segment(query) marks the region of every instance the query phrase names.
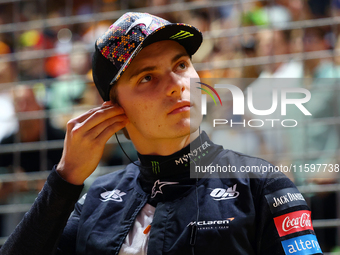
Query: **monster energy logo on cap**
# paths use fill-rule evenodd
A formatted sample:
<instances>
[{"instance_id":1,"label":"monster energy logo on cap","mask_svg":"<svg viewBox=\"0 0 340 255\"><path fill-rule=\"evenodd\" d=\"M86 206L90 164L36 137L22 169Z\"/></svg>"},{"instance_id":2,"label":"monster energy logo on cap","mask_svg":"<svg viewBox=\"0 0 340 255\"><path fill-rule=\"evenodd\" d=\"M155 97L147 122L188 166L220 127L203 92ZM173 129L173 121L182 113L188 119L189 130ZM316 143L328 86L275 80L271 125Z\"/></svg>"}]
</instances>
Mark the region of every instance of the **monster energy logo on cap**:
<instances>
[{"instance_id":1,"label":"monster energy logo on cap","mask_svg":"<svg viewBox=\"0 0 340 255\"><path fill-rule=\"evenodd\" d=\"M187 31L182 30L179 32L174 35L173 35L168 39L178 39L176 40L184 39L188 37L194 36L193 34Z\"/></svg>"},{"instance_id":2,"label":"monster energy logo on cap","mask_svg":"<svg viewBox=\"0 0 340 255\"><path fill-rule=\"evenodd\" d=\"M152 169L153 173L158 174L156 173L160 173L160 169L159 162L155 161L151 161L152 165Z\"/></svg>"}]
</instances>

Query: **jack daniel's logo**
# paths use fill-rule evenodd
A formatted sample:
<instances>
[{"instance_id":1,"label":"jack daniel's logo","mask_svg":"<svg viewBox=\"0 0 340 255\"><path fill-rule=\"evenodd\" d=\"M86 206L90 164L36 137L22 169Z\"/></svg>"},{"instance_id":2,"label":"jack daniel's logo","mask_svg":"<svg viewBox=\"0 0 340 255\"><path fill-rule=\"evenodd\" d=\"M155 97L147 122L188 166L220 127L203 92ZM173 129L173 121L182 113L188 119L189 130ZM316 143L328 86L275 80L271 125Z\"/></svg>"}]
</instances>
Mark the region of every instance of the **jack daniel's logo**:
<instances>
[{"instance_id":1,"label":"jack daniel's logo","mask_svg":"<svg viewBox=\"0 0 340 255\"><path fill-rule=\"evenodd\" d=\"M274 213L285 209L289 207L301 205L307 205L305 199L297 189L298 188L287 188L285 189L279 190L274 192L270 194L265 195L268 204L272 213Z\"/></svg>"}]
</instances>

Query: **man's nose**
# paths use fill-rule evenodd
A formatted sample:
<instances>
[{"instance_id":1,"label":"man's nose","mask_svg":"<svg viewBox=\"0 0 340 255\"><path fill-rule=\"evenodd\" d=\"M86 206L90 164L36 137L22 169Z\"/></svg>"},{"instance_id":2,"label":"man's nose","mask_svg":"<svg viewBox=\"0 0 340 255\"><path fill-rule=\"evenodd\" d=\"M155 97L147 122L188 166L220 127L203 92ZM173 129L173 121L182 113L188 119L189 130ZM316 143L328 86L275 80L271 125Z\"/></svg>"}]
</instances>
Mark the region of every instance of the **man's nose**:
<instances>
[{"instance_id":1,"label":"man's nose","mask_svg":"<svg viewBox=\"0 0 340 255\"><path fill-rule=\"evenodd\" d=\"M180 96L184 91L185 90L186 78L177 74L173 72L170 72L168 76L167 83L167 95L170 96Z\"/></svg>"}]
</instances>

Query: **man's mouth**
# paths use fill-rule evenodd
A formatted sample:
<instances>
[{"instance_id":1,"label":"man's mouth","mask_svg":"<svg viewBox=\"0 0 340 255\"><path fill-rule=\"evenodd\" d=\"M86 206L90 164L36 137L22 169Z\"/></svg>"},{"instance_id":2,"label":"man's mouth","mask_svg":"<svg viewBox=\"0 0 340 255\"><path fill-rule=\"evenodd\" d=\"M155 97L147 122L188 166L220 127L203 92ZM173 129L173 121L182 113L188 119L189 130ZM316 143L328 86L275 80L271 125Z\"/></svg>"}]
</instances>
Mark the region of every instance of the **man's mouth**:
<instances>
[{"instance_id":1,"label":"man's mouth","mask_svg":"<svg viewBox=\"0 0 340 255\"><path fill-rule=\"evenodd\" d=\"M170 115L171 114L175 114L187 111L190 111L190 108L191 106L189 101L183 101L176 103L170 110L168 114Z\"/></svg>"}]
</instances>

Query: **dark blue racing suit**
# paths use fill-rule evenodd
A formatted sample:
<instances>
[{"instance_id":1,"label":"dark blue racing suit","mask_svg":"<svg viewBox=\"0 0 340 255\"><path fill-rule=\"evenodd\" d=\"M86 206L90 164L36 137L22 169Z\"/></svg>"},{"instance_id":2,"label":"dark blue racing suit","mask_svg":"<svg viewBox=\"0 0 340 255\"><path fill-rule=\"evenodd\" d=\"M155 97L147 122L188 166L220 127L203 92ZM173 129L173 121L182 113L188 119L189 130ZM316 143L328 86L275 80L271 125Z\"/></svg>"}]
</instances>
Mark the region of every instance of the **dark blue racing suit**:
<instances>
[{"instance_id":1,"label":"dark blue racing suit","mask_svg":"<svg viewBox=\"0 0 340 255\"><path fill-rule=\"evenodd\" d=\"M2 248L1 254L85 254L118 254L123 243L132 226L137 215L147 202L156 207L148 242L148 254L187 255L226 254L237 255L256 254L261 255L290 254L322 254L311 224L310 212L304 199L293 183L280 172L253 172L239 171L247 166L269 166L269 163L261 159L226 150L210 141L206 134L202 133L191 145L170 156L161 156L139 155L139 161L135 164L142 164L143 168L130 163L125 169L98 178L83 197L77 202L83 186L72 185L66 182L53 170L33 206ZM205 166L215 166L215 170L220 166L234 166L238 171L225 173L206 172L204 178L190 178L190 164L196 166L204 161Z\"/></svg>"}]
</instances>

